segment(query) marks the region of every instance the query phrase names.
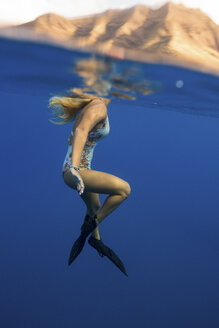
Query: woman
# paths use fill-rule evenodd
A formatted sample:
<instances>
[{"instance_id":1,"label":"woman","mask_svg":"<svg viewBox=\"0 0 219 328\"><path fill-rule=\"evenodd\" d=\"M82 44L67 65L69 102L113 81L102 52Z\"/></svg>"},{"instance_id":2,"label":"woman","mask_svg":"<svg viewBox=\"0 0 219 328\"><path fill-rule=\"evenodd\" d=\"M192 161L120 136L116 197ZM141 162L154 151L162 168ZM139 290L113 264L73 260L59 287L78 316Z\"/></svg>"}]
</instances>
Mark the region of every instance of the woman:
<instances>
[{"instance_id":1,"label":"woman","mask_svg":"<svg viewBox=\"0 0 219 328\"><path fill-rule=\"evenodd\" d=\"M93 152L97 142L108 134L110 129L107 111L107 107L112 100L88 94L77 94L75 95L55 96L49 99L49 107L53 107L53 111L57 117L64 119L60 124L67 123L71 121L75 121L68 139L68 150L63 164L62 173L63 178L66 185L75 190L77 190L81 198L85 203L87 211L81 229L81 234L74 244L71 251L68 264L70 265L80 253L84 246L87 236L91 234L88 243L97 250L100 256L106 256L127 276L125 268L122 262L114 252L102 242L99 230L99 224L129 196L131 190L129 184L125 181L111 174L91 169L91 161L93 156ZM101 208L99 197L99 193L108 195Z\"/></svg>"}]
</instances>

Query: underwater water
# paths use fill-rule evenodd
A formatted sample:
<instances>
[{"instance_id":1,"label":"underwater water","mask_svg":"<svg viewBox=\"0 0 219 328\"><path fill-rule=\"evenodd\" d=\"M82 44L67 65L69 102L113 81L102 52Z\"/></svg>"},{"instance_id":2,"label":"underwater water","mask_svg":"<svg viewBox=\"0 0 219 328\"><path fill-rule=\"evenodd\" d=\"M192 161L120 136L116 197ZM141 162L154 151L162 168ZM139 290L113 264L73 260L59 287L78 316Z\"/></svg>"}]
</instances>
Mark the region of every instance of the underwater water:
<instances>
[{"instance_id":1,"label":"underwater water","mask_svg":"<svg viewBox=\"0 0 219 328\"><path fill-rule=\"evenodd\" d=\"M136 100L123 99L114 97L108 108L110 133L95 149L92 164L93 169L113 174L129 182L131 189L131 195L100 224L100 233L103 241L115 251L123 260L129 276L125 276L106 258L102 258L86 243L83 251L71 266L67 265L69 253L73 242L78 236L86 209L77 192L67 187L62 179L61 170L67 148L67 140L72 124L57 126L49 122L48 98L53 95L66 92L70 88L81 87L83 82L81 76L74 73L73 67L76 61L89 58L90 54L49 45L9 40L0 38L0 86L1 108L0 132L1 148L1 209L0 232L1 266L0 272L1 298L0 326L6 328L18 327L27 328L94 327L98 328L125 327L169 328L218 327L219 281L219 204L218 200L219 188L219 77L178 67L114 60L114 65L119 75L134 64L139 67L139 79L150 81L153 92L146 94L128 92L135 96ZM101 203L107 195L100 195Z\"/></svg>"}]
</instances>

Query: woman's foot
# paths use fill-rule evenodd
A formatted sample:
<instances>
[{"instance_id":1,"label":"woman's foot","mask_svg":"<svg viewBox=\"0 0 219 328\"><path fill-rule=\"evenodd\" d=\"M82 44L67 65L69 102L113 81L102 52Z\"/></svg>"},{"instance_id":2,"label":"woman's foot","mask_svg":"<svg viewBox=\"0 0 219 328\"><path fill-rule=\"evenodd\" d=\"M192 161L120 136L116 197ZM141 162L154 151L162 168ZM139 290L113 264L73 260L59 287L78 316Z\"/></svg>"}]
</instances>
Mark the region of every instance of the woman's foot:
<instances>
[{"instance_id":1,"label":"woman's foot","mask_svg":"<svg viewBox=\"0 0 219 328\"><path fill-rule=\"evenodd\" d=\"M96 214L92 217L87 214L85 217L84 222L81 227L81 233L77 240L74 243L71 250L68 262L68 265L70 265L77 257L81 252L84 246L86 239L91 232L98 226L98 222Z\"/></svg>"},{"instance_id":2,"label":"woman's foot","mask_svg":"<svg viewBox=\"0 0 219 328\"><path fill-rule=\"evenodd\" d=\"M128 275L125 268L123 263L122 262L112 249L111 249L103 243L101 239L100 240L95 238L92 236L90 236L88 240L88 242L92 247L96 249L101 257L107 256L127 277Z\"/></svg>"},{"instance_id":3,"label":"woman's foot","mask_svg":"<svg viewBox=\"0 0 219 328\"><path fill-rule=\"evenodd\" d=\"M81 233L82 233L87 236L99 225L99 221L98 221L96 213L94 216L89 216L91 215L86 214L84 221L84 222L81 227Z\"/></svg>"}]
</instances>

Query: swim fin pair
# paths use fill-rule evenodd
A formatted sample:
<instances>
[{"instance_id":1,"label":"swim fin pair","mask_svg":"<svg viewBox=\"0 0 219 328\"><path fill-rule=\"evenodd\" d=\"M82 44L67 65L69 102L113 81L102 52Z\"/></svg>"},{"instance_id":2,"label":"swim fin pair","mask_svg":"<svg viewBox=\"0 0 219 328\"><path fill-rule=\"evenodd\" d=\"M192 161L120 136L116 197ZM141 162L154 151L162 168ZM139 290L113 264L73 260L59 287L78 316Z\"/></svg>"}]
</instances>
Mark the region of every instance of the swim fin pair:
<instances>
[{"instance_id":1,"label":"swim fin pair","mask_svg":"<svg viewBox=\"0 0 219 328\"><path fill-rule=\"evenodd\" d=\"M94 217L92 217L87 214L85 217L84 223L81 227L81 233L77 240L74 243L71 250L68 262L69 266L78 256L81 252L83 248L87 238L90 233L97 227L99 223L97 219L97 215L94 215ZM111 249L103 243L101 239L99 240L95 238L91 235L89 238L88 242L92 247L96 249L101 257L105 256L109 258L127 277L128 275L125 268L123 263L122 262L112 249Z\"/></svg>"}]
</instances>

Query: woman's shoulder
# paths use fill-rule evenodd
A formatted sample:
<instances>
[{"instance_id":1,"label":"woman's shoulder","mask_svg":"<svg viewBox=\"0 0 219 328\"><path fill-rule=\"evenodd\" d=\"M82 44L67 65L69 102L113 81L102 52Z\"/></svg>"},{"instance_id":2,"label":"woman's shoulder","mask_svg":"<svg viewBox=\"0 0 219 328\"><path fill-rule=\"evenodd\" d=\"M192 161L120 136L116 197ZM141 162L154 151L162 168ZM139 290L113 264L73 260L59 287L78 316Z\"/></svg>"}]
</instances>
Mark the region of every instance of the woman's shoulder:
<instances>
[{"instance_id":1,"label":"woman's shoulder","mask_svg":"<svg viewBox=\"0 0 219 328\"><path fill-rule=\"evenodd\" d=\"M100 101L96 99L95 99L88 105L91 105L83 110L82 111L80 117L81 115L80 123L81 121L85 121L88 119L96 119L96 117L100 117L100 121L105 120L107 116L107 108L103 101Z\"/></svg>"},{"instance_id":2,"label":"woman's shoulder","mask_svg":"<svg viewBox=\"0 0 219 328\"><path fill-rule=\"evenodd\" d=\"M71 130L71 135L73 136L76 129L80 124L82 121L86 120L91 116L93 116L93 113L96 113L97 115L102 117L99 121L97 125L105 123L108 119L108 114L107 107L101 98L94 98L92 101L79 111L74 122L73 126Z\"/></svg>"}]
</instances>

